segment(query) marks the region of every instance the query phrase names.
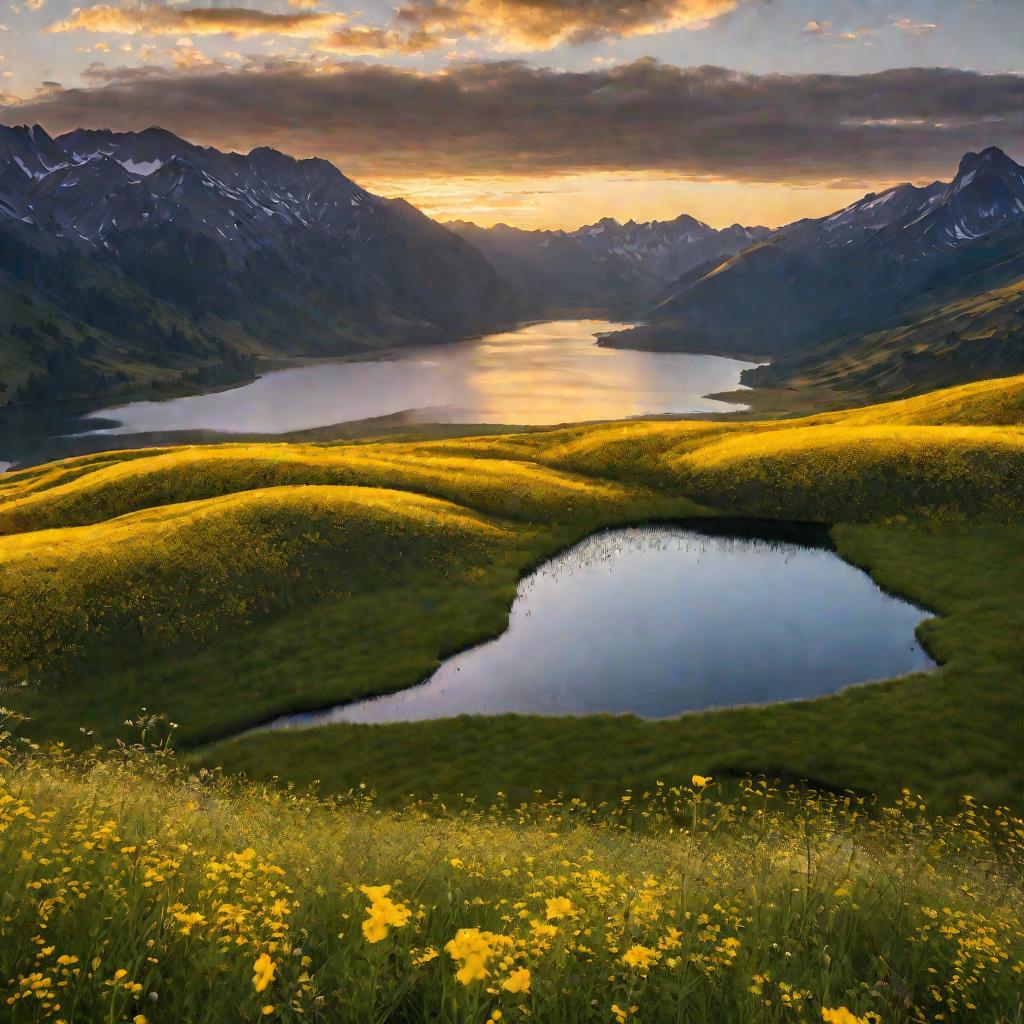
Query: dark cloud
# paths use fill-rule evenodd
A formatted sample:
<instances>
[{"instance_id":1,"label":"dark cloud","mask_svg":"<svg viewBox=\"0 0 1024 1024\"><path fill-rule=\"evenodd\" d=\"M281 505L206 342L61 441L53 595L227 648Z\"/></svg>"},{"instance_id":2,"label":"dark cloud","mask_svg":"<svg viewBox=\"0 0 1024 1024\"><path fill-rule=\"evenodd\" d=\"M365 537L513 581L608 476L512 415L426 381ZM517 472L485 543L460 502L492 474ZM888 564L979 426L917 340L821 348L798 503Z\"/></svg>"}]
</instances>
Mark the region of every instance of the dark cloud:
<instances>
[{"instance_id":1,"label":"dark cloud","mask_svg":"<svg viewBox=\"0 0 1024 1024\"><path fill-rule=\"evenodd\" d=\"M645 60L606 70L572 74L510 62L461 65L433 75L357 63L320 65L320 71L288 64L223 72L120 79L98 88L64 90L2 112L4 121L38 121L55 131L83 125L127 130L160 124L198 142L239 149L266 144L299 155L326 155L349 174L379 177L446 175L543 174L585 171L646 171L751 181L874 182L948 175L962 152L994 144L1014 149L1024 136L1024 77L1011 74L984 75L955 69L901 69L866 75L752 75L715 67L681 68Z\"/></svg>"}]
</instances>

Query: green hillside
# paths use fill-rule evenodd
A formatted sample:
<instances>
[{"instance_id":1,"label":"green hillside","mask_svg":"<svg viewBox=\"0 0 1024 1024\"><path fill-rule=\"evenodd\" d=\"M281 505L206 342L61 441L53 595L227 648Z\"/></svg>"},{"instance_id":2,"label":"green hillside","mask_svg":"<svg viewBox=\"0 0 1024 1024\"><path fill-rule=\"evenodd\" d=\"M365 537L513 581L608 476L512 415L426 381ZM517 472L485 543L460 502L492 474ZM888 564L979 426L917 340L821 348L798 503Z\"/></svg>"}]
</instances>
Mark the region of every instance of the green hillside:
<instances>
[{"instance_id":1,"label":"green hillside","mask_svg":"<svg viewBox=\"0 0 1024 1024\"><path fill-rule=\"evenodd\" d=\"M919 630L941 670L802 703L723 711L655 722L628 718L483 718L379 727L343 726L233 740L201 750L202 761L341 788L367 778L392 801L406 793L559 790L600 795L681 773L695 759L724 777L759 770L889 796L908 783L946 807L968 789L989 801L1020 805L1024 796L1020 651L1024 567L1021 378L968 385L901 402L798 420L743 423L638 421L434 441L220 445L103 453L6 474L0 480L0 662L9 681L26 683L17 705L32 716L30 734L82 744L81 727L109 740L141 706L163 710L180 724L180 743L195 748L277 715L399 689L423 680L446 654L502 631L518 578L553 552L604 526L648 520L726 515L830 523L837 550L888 587L939 613Z\"/></svg>"}]
</instances>

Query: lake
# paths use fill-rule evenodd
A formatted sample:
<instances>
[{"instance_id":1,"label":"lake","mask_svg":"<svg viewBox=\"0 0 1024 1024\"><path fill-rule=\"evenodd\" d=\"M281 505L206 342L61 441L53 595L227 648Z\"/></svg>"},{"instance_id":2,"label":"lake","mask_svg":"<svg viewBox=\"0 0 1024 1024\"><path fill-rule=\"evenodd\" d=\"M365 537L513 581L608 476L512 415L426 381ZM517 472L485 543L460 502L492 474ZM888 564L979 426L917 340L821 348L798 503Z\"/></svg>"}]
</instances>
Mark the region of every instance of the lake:
<instances>
[{"instance_id":1,"label":"lake","mask_svg":"<svg viewBox=\"0 0 1024 1024\"><path fill-rule=\"evenodd\" d=\"M916 640L914 629L929 613L882 591L865 573L841 560L828 546L824 534L760 533L753 526L732 534L682 526L657 525L607 531L595 535L547 562L520 583L506 632L494 640L447 659L426 683L391 695L310 714L285 716L267 727L309 727L333 722L380 723L511 712L548 715L621 714L663 718L708 708L811 698L854 684L929 669L934 664Z\"/></svg>"},{"instance_id":2,"label":"lake","mask_svg":"<svg viewBox=\"0 0 1024 1024\"><path fill-rule=\"evenodd\" d=\"M628 327L594 319L539 323L513 331L445 345L407 349L384 358L355 361L324 362L272 372L247 385L224 391L160 401L145 401L99 410L94 416L119 423L105 432L119 434L202 429L234 433L284 433L414 410L421 422L539 425L655 414L724 412L743 407L709 399L704 395L738 388L740 372L753 364L717 356L620 350L598 346L595 335Z\"/></svg>"}]
</instances>

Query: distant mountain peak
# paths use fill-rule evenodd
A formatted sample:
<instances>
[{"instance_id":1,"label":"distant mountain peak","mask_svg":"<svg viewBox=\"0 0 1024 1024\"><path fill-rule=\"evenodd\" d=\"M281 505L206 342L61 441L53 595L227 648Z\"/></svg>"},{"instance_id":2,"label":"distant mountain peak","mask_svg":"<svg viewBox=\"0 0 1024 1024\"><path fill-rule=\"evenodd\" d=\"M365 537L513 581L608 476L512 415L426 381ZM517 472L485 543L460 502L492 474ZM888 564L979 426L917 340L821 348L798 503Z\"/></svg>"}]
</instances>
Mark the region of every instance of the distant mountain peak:
<instances>
[{"instance_id":1,"label":"distant mountain peak","mask_svg":"<svg viewBox=\"0 0 1024 1024\"><path fill-rule=\"evenodd\" d=\"M265 146L246 155L197 146L158 126L135 132L77 129L53 139L37 126L0 127L0 236L14 225L35 243L58 238L63 249L122 273L153 294L198 318L217 316L279 346L327 347L337 351L417 340L439 340L511 324L519 301L480 253L407 204L384 201L360 188L329 162L315 158L300 160Z\"/></svg>"},{"instance_id":2,"label":"distant mountain peak","mask_svg":"<svg viewBox=\"0 0 1024 1024\"><path fill-rule=\"evenodd\" d=\"M989 146L979 153L971 152L966 153L961 159L957 173L958 177L971 171L986 163L994 168L1019 169L1018 165L1001 148L994 146Z\"/></svg>"},{"instance_id":3,"label":"distant mountain peak","mask_svg":"<svg viewBox=\"0 0 1024 1024\"><path fill-rule=\"evenodd\" d=\"M499 272L520 289L558 307L591 306L637 301L706 261L727 257L770 234L767 228L733 225L720 231L684 212L672 219L641 222L631 218L623 223L610 215L572 230L526 230L499 224L487 229L465 222L449 222L448 227L482 250Z\"/></svg>"}]
</instances>

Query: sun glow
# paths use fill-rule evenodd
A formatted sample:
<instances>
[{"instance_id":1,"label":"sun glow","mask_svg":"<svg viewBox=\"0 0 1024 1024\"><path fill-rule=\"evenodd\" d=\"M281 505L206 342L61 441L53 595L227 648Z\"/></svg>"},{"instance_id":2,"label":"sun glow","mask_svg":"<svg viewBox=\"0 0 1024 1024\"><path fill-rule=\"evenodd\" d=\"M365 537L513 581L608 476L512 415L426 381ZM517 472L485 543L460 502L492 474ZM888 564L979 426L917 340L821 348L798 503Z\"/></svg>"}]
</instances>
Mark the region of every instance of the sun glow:
<instances>
[{"instance_id":1,"label":"sun glow","mask_svg":"<svg viewBox=\"0 0 1024 1024\"><path fill-rule=\"evenodd\" d=\"M501 222L529 229L573 229L607 216L625 220L672 219L685 212L718 228L734 224L777 226L804 217L822 216L884 186L870 183L854 186L771 184L673 178L653 173L588 173L573 175L527 177L474 177L361 179L359 183L379 194L404 198L438 220L469 220L485 228Z\"/></svg>"}]
</instances>

